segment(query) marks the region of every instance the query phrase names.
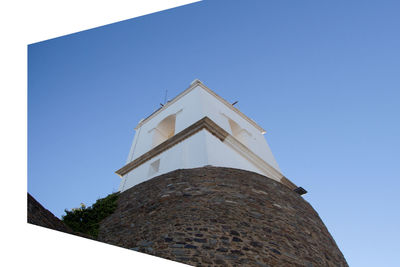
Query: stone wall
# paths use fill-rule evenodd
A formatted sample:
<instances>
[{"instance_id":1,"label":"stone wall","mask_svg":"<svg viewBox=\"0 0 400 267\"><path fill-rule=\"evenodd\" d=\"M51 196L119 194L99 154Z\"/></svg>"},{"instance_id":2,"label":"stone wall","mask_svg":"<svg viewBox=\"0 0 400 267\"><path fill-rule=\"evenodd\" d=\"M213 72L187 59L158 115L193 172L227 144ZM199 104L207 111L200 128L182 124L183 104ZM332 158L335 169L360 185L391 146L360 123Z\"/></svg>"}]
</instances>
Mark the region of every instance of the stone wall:
<instances>
[{"instance_id":1,"label":"stone wall","mask_svg":"<svg viewBox=\"0 0 400 267\"><path fill-rule=\"evenodd\" d=\"M204 167L202 168L178 170L162 175L137 185L120 194L117 210L100 224L99 241L197 266L331 266L348 266L341 252L316 212L302 197L285 186L261 175L244 170L216 167Z\"/></svg>"},{"instance_id":2,"label":"stone wall","mask_svg":"<svg viewBox=\"0 0 400 267\"><path fill-rule=\"evenodd\" d=\"M28 223L29 223L44 227L72 234L74 232L70 228L65 225L62 221L55 216L48 210L46 209L28 193L27 218Z\"/></svg>"}]
</instances>

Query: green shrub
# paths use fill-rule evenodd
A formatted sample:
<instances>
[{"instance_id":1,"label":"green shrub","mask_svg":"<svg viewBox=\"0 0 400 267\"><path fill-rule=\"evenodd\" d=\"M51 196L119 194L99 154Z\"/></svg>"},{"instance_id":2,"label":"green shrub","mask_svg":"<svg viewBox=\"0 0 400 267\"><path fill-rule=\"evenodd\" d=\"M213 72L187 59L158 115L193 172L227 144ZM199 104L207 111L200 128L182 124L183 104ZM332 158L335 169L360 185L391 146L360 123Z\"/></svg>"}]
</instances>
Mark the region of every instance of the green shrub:
<instances>
[{"instance_id":1,"label":"green shrub","mask_svg":"<svg viewBox=\"0 0 400 267\"><path fill-rule=\"evenodd\" d=\"M105 198L99 199L90 207L86 207L83 203L80 208L76 208L69 211L65 208L65 212L67 214L62 216L62 221L67 225L73 230L80 233L87 234L97 239L99 227L99 222L108 216L113 213L117 206L117 201L119 194L118 192L109 195Z\"/></svg>"}]
</instances>

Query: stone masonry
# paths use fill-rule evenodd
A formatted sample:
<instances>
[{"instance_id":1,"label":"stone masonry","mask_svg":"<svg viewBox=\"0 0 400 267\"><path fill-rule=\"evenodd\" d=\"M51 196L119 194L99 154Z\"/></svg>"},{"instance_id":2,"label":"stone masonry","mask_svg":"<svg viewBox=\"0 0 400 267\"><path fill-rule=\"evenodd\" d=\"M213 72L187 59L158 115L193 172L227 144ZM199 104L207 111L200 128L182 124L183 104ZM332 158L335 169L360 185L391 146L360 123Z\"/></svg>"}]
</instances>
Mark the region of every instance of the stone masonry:
<instances>
[{"instance_id":1,"label":"stone masonry","mask_svg":"<svg viewBox=\"0 0 400 267\"><path fill-rule=\"evenodd\" d=\"M121 194L118 200L118 206L115 212L100 223L99 241L196 266L315 266L348 266L344 257L315 210L299 195L280 183L256 173L236 169L217 167L205 167L201 168L177 170L157 177L137 185Z\"/></svg>"},{"instance_id":2,"label":"stone masonry","mask_svg":"<svg viewBox=\"0 0 400 267\"><path fill-rule=\"evenodd\" d=\"M44 208L41 204L28 193L27 218L28 223L33 224L44 227L72 234L74 234L74 232L59 219L55 216L48 210Z\"/></svg>"}]
</instances>

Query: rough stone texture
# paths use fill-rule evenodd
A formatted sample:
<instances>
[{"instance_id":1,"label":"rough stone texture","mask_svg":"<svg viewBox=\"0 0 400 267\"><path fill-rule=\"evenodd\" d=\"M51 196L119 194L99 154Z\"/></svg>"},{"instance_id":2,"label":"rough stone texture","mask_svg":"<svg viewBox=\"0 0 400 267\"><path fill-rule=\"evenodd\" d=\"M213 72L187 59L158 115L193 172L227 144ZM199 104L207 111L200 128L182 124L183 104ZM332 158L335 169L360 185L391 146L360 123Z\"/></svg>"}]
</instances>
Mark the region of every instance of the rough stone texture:
<instances>
[{"instance_id":1,"label":"rough stone texture","mask_svg":"<svg viewBox=\"0 0 400 267\"><path fill-rule=\"evenodd\" d=\"M27 208L28 222L29 223L48 228L72 234L74 232L59 219L46 209L28 193L28 204Z\"/></svg>"},{"instance_id":2,"label":"rough stone texture","mask_svg":"<svg viewBox=\"0 0 400 267\"><path fill-rule=\"evenodd\" d=\"M342 254L315 210L300 196L282 184L258 174L242 170L217 167L205 167L201 168L178 170L151 179L121 193L116 211L100 223L99 240L104 242L196 266L261 266L348 266Z\"/></svg>"}]
</instances>

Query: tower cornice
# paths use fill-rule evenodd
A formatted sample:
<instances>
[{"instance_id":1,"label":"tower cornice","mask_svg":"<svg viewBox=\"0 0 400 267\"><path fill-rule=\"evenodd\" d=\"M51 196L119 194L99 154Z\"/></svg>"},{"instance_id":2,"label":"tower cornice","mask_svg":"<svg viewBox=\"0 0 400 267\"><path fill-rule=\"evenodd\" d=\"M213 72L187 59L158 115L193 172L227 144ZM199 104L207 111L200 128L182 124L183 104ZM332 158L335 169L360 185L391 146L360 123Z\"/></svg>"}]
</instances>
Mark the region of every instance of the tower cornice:
<instances>
[{"instance_id":1,"label":"tower cornice","mask_svg":"<svg viewBox=\"0 0 400 267\"><path fill-rule=\"evenodd\" d=\"M207 117L204 117L190 126L178 133L173 136L136 159L130 162L123 167L116 171L115 173L122 177L131 171L145 162L156 156L196 133L203 129L205 129L218 138L219 140L224 141L227 136L230 134L220 127Z\"/></svg>"},{"instance_id":2,"label":"tower cornice","mask_svg":"<svg viewBox=\"0 0 400 267\"><path fill-rule=\"evenodd\" d=\"M206 130L219 139L219 140L232 148L253 164L271 178L279 182L284 178L284 184L290 187L287 181L288 181L280 172L254 153L247 147L209 118L208 117L204 117L190 126L176 134L162 143L127 164L115 172L121 177L122 177L146 162L181 142L200 131L204 129Z\"/></svg>"}]
</instances>

